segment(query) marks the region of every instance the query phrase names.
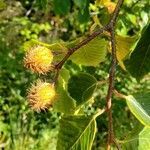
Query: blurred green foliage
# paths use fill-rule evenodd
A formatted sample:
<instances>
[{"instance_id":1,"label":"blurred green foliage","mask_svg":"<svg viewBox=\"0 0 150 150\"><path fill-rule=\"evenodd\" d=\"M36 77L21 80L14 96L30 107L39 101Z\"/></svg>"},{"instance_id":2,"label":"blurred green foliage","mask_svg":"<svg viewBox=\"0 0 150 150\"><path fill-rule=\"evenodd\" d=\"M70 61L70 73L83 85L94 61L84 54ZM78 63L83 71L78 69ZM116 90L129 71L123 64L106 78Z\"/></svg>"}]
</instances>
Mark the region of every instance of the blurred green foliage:
<instances>
[{"instance_id":1,"label":"blurred green foliage","mask_svg":"<svg viewBox=\"0 0 150 150\"><path fill-rule=\"evenodd\" d=\"M97 24L95 18L97 17L101 24L105 24L110 16L109 15L107 8L102 5L95 4L94 0L44 0L10 0L6 0L4 1L0 0L0 148L3 148L7 150L23 150L28 149L39 150L48 149L52 150L55 149L56 143L56 138L59 118L59 114L51 110L49 111L38 113L34 112L30 109L26 100L26 92L31 83L35 81L38 75L34 75L30 72L25 70L22 63L24 52L22 47L24 42L33 39L37 39L44 42L51 43L62 40L65 41L73 40L82 35L89 33L93 24ZM121 35L135 35L139 33L148 22L150 15L150 2L147 0L143 1L133 0L125 0L117 25L116 32ZM138 123L134 117L130 113L124 101L119 101L118 98L114 97L113 102L113 106L114 126L117 138L121 140L125 138L125 137ZM127 73L117 66L116 81L116 89L125 94L143 91L150 88L150 79L149 75L145 76L139 83ZM94 75L98 81L105 80L108 78L109 66L109 60L96 67L86 67L74 64L69 60L65 66L70 72L70 74L74 74L75 72L80 71ZM102 150L106 142L107 128L107 116L104 115L97 119L98 127L98 132L93 146L93 150ZM98 108L102 108L105 104L105 98L107 89L107 85L98 85L98 89L95 93L95 101L93 105L85 107L85 112L89 114L94 112Z\"/></svg>"}]
</instances>

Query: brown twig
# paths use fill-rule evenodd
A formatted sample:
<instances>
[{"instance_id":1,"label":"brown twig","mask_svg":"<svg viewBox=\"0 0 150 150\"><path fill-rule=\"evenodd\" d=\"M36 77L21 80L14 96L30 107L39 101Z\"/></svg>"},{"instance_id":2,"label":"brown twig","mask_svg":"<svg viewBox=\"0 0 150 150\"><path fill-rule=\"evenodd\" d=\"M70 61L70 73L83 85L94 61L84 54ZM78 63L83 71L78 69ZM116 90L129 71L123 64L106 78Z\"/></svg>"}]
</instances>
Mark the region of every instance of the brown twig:
<instances>
[{"instance_id":1,"label":"brown twig","mask_svg":"<svg viewBox=\"0 0 150 150\"><path fill-rule=\"evenodd\" d=\"M114 28L112 28L114 27L110 28L111 39L112 55L112 59L110 71L109 76L109 85L107 94L106 99L107 106L108 118L109 122L108 120L108 135L107 146L107 150L110 150L111 143L113 142L114 136L113 130L113 126L112 111L111 112L112 108L112 100L111 100L113 92L114 86L115 69L116 67L116 52L115 41Z\"/></svg>"},{"instance_id":2,"label":"brown twig","mask_svg":"<svg viewBox=\"0 0 150 150\"><path fill-rule=\"evenodd\" d=\"M112 103L111 99L113 91L114 85L115 70L116 62L116 54L115 54L116 52L114 44L115 44L114 37L114 31L112 30L110 31L111 35L111 39L112 53L112 60L109 76L109 85L107 94L106 99L107 104L108 120L109 120L108 123L108 135L107 146L107 150L110 150L110 147L112 142L114 138L113 128L112 113L111 108L112 110L112 106L111 102Z\"/></svg>"},{"instance_id":3,"label":"brown twig","mask_svg":"<svg viewBox=\"0 0 150 150\"><path fill-rule=\"evenodd\" d=\"M126 99L127 96L119 92L118 92L115 88L113 92L115 96L122 99Z\"/></svg>"},{"instance_id":4,"label":"brown twig","mask_svg":"<svg viewBox=\"0 0 150 150\"><path fill-rule=\"evenodd\" d=\"M79 43L74 47L73 48L69 48L67 53L63 59L54 67L57 69L61 69L63 65L73 53L83 46L85 45L93 39L104 32L104 31L108 29L108 25L106 25L106 26L102 28L97 31L94 32L85 39Z\"/></svg>"},{"instance_id":5,"label":"brown twig","mask_svg":"<svg viewBox=\"0 0 150 150\"><path fill-rule=\"evenodd\" d=\"M108 31L110 34L111 43L112 51L112 59L111 66L109 74L109 85L107 94L106 99L107 106L106 107L108 114L108 135L107 146L107 150L110 150L111 146L111 145L113 142L116 146L118 150L120 149L119 146L115 140L113 130L113 126L112 111L112 102L111 100L114 88L115 71L116 67L116 60L117 62L116 55L116 50L115 33L115 28L116 22L121 6L122 5L124 0L118 0L116 7L108 24L101 28L97 31L96 31L91 34L85 39L76 45L75 47L71 48L68 49L68 52L64 57L59 63L55 65L55 70L56 68L57 72L56 74L58 79L58 75L59 71L70 56L80 48L85 45L93 39L99 35L103 33L105 32L103 31Z\"/></svg>"},{"instance_id":6,"label":"brown twig","mask_svg":"<svg viewBox=\"0 0 150 150\"><path fill-rule=\"evenodd\" d=\"M111 68L110 67L109 80L109 85L107 94L106 99L107 104L108 120L108 133L107 146L107 150L110 150L111 149L111 145L113 142L116 146L118 150L119 148L119 146L115 140L114 136L113 127L112 110L112 96L114 88L115 72L117 59L116 56L116 47L115 34L115 30L116 20L119 13L119 11L124 0L118 0L118 2L114 11L112 18L111 18L108 31L110 32L111 38L112 57Z\"/></svg>"}]
</instances>

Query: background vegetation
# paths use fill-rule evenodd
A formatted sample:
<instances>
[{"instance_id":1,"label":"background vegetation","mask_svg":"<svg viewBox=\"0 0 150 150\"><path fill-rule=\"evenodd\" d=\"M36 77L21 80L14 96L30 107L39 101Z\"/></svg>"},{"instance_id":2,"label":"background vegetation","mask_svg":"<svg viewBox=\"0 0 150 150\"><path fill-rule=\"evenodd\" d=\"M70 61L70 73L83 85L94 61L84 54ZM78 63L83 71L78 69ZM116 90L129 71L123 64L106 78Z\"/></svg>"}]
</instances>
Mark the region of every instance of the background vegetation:
<instances>
[{"instance_id":1,"label":"background vegetation","mask_svg":"<svg viewBox=\"0 0 150 150\"><path fill-rule=\"evenodd\" d=\"M34 39L49 43L54 43L59 41L63 41L67 42L75 39L81 36L86 35L94 30L99 26L106 24L109 20L113 5L110 7L105 4L103 0L52 0L6 0L4 1L0 0L0 148L8 150L42 150L46 149L55 150L58 130L59 114L52 110L39 113L33 112L29 107L26 98L26 90L30 85L38 76L26 70L23 66L22 62L24 54L24 43L33 39ZM150 4L149 0L144 0L140 1L136 0L125 0L117 25L116 33L122 36L134 36L134 38L138 37L142 30L149 21L150 13ZM130 112L126 105L125 101L119 101L117 97L114 97L113 102L113 106L114 128L117 139L124 140L134 129L134 133L139 131L142 127L134 116ZM127 72L117 65L116 82L115 88L119 91L127 95L132 93L150 90L150 74L146 75L141 81L138 81ZM89 73L95 76L97 80L105 80L108 78L109 66L109 56L107 56L108 60L96 67L87 67L75 64L69 60L65 66L71 73L78 71ZM93 150L103 150L106 142L107 128L107 116L105 115L97 119L98 131L93 146ZM89 114L93 113L98 108L102 108L105 104L107 85L100 85L94 94L95 100L94 104L85 108L85 112ZM133 148L128 141L126 145L126 150L132 150ZM138 148L141 150L149 150L147 149ZM133 140L136 144L137 140Z\"/></svg>"}]
</instances>

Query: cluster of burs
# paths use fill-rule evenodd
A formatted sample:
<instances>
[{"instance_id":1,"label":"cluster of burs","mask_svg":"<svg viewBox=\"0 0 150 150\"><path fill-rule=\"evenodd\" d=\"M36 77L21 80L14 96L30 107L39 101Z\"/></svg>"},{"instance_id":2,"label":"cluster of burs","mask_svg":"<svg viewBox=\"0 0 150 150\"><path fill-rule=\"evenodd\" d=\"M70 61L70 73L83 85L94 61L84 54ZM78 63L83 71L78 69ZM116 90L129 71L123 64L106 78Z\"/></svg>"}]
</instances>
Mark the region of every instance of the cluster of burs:
<instances>
[{"instance_id":1,"label":"cluster of burs","mask_svg":"<svg viewBox=\"0 0 150 150\"><path fill-rule=\"evenodd\" d=\"M50 106L52 106L54 100L56 95L54 84L46 82L40 79L38 79L35 84L31 84L33 85L28 89L28 93L27 98L32 109L36 111L44 110ZM45 74L49 72L49 71L53 69L53 54L51 50L43 46L35 46L31 48L27 50L27 51L24 58L24 66L34 72L40 74Z\"/></svg>"}]
</instances>

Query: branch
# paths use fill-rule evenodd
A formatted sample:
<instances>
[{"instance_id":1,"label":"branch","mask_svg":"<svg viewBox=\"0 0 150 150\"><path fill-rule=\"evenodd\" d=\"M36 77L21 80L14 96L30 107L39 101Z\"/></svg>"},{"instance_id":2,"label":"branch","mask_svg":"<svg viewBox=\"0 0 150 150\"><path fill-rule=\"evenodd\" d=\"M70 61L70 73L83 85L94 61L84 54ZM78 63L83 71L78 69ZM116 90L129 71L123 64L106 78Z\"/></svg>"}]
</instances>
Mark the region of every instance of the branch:
<instances>
[{"instance_id":1,"label":"branch","mask_svg":"<svg viewBox=\"0 0 150 150\"><path fill-rule=\"evenodd\" d=\"M109 117L108 128L108 135L107 146L107 150L109 150L113 139L114 139L113 130L112 114L111 109L112 108L111 99L113 91L114 85L115 70L116 66L116 54L115 39L114 31L112 28L110 32L111 36L111 40L112 54L112 59L110 71L109 76L109 85L106 99L107 105L108 119Z\"/></svg>"},{"instance_id":2,"label":"branch","mask_svg":"<svg viewBox=\"0 0 150 150\"><path fill-rule=\"evenodd\" d=\"M61 69L63 65L73 53L83 46L90 42L90 41L96 37L101 34L109 28L107 24L106 26L105 26L97 31L94 32L85 39L79 43L79 44L72 48L69 48L67 53L63 59L55 66L55 69Z\"/></svg>"},{"instance_id":3,"label":"branch","mask_svg":"<svg viewBox=\"0 0 150 150\"><path fill-rule=\"evenodd\" d=\"M116 47L115 34L115 30L116 20L118 16L120 8L121 8L121 4L122 5L124 0L118 0L118 2L116 6L115 10L112 17L110 21L109 28L110 26L109 30L111 38L112 57L111 68L110 67L109 80L109 85L107 94L106 99L107 106L108 118L108 133L107 146L107 150L110 150L111 148L111 144L114 143L116 145L117 149L120 149L119 146L115 140L114 136L113 127L112 110L112 96L114 88L115 73L116 67L117 58L116 57Z\"/></svg>"},{"instance_id":4,"label":"branch","mask_svg":"<svg viewBox=\"0 0 150 150\"><path fill-rule=\"evenodd\" d=\"M85 45L93 39L104 32L104 31L108 31L110 34L111 41L112 53L112 58L110 71L109 76L109 85L107 94L106 98L106 102L107 104L106 109L108 113L108 120L109 118L108 125L108 135L107 146L107 150L110 150L111 146L112 142L113 143L116 145L117 149L120 149L119 146L115 140L113 130L113 124L112 113L111 108L112 110L112 104L111 106L112 101L111 100L114 88L115 71L116 67L116 60L117 62L116 55L116 49L115 32L115 28L116 22L119 12L120 9L122 5L124 0L118 0L116 7L108 24L101 28L97 31L94 32L85 39L78 44L74 47L73 48L69 48L67 53L64 57L59 63L55 65L55 69L57 70L56 77L55 81L56 80L57 80L59 73L59 71L70 56L80 48Z\"/></svg>"},{"instance_id":5,"label":"branch","mask_svg":"<svg viewBox=\"0 0 150 150\"><path fill-rule=\"evenodd\" d=\"M118 0L116 7L113 13L112 17L110 21L112 24L113 22L115 27L117 17L118 17L119 12L122 5L124 1L125 0ZM111 28L112 28L112 27L111 26Z\"/></svg>"},{"instance_id":6,"label":"branch","mask_svg":"<svg viewBox=\"0 0 150 150\"><path fill-rule=\"evenodd\" d=\"M60 70L65 62L66 62L71 55L80 48L88 43L93 39L104 32L105 31L107 31L111 29L114 25L116 21L117 17L119 13L119 10L124 0L118 0L118 2L115 9L111 19L108 24L96 31L91 34L85 39L76 45L76 46L72 48L68 48L68 52L67 53L64 57L59 63L55 65L55 69Z\"/></svg>"},{"instance_id":7,"label":"branch","mask_svg":"<svg viewBox=\"0 0 150 150\"><path fill-rule=\"evenodd\" d=\"M54 66L55 70L56 68L56 73L54 78L54 82L56 85L56 82L59 76L59 72L62 67L64 64L72 54L80 48L88 43L93 39L104 32L105 31L109 29L109 26L107 25L101 28L97 31L94 32L85 39L79 43L78 42L78 46L77 44L76 46L72 48L68 48L68 52L67 53L64 57L59 63Z\"/></svg>"},{"instance_id":8,"label":"branch","mask_svg":"<svg viewBox=\"0 0 150 150\"><path fill-rule=\"evenodd\" d=\"M112 55L112 59L111 66L109 76L109 85L107 94L106 99L107 106L108 118L109 122L108 120L108 135L107 146L107 150L110 150L111 143L114 142L115 144L117 143L113 141L115 141L114 138L113 126L112 111L112 96L114 88L115 71L116 67L116 61L117 61L116 57L116 53L115 38L114 28L115 27L111 28L110 32L111 38Z\"/></svg>"}]
</instances>

